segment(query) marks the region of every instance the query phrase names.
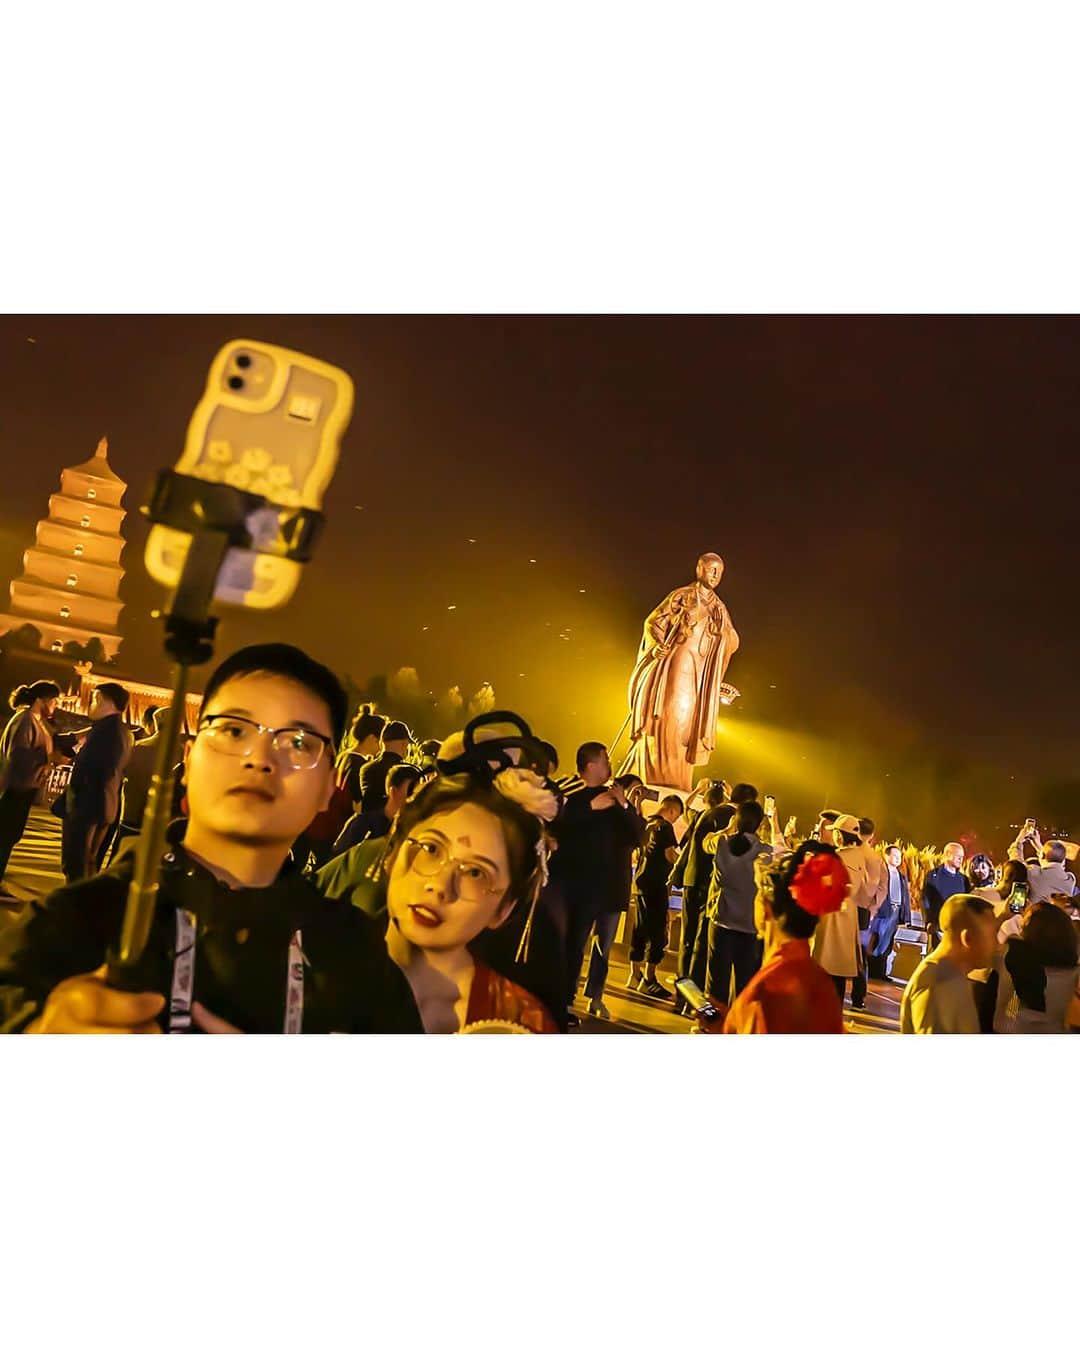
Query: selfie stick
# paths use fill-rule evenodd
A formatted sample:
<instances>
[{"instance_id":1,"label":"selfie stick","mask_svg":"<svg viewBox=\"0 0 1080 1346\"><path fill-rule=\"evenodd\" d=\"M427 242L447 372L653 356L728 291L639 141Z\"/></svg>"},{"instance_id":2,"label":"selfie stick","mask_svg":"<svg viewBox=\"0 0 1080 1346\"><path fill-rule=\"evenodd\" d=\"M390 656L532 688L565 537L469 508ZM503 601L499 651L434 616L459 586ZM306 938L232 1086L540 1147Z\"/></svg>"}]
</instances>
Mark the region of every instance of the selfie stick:
<instances>
[{"instance_id":1,"label":"selfie stick","mask_svg":"<svg viewBox=\"0 0 1080 1346\"><path fill-rule=\"evenodd\" d=\"M165 610L165 650L172 660L172 700L159 733L151 782L135 853L134 873L130 882L119 944L108 960L108 984L119 989L139 990L136 969L148 942L156 907L160 870L171 813L174 769L191 668L211 659L218 618L209 615L220 571L231 548L260 552L299 562L307 562L325 518L319 511L273 505L260 495L167 470L158 473L149 503L141 511L150 522L192 535L178 584ZM265 525L271 514L277 516L276 535ZM260 525L256 533L249 525L256 513Z\"/></svg>"}]
</instances>

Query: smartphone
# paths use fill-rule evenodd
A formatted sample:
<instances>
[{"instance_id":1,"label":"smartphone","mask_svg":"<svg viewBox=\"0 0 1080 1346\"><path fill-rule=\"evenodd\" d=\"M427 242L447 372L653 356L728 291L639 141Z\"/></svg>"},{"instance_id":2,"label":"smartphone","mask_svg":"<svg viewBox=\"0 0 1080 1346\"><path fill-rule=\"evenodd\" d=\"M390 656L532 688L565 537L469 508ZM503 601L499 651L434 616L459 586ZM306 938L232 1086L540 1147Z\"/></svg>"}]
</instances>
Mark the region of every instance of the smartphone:
<instances>
[{"instance_id":1,"label":"smartphone","mask_svg":"<svg viewBox=\"0 0 1080 1346\"><path fill-rule=\"evenodd\" d=\"M1014 883L1008 902L1008 909L1015 914L1022 912L1027 903L1028 897L1028 885L1024 883Z\"/></svg>"},{"instance_id":2,"label":"smartphone","mask_svg":"<svg viewBox=\"0 0 1080 1346\"><path fill-rule=\"evenodd\" d=\"M706 1022L718 1021L721 1017L720 1013L712 1004L693 980L689 978L682 978L675 981L675 989L692 1009Z\"/></svg>"},{"instance_id":3,"label":"smartphone","mask_svg":"<svg viewBox=\"0 0 1080 1346\"><path fill-rule=\"evenodd\" d=\"M1036 820L1032 818L1025 819L1025 830L1032 831L1036 829L1037 825Z\"/></svg>"},{"instance_id":4,"label":"smartphone","mask_svg":"<svg viewBox=\"0 0 1080 1346\"><path fill-rule=\"evenodd\" d=\"M775 805L776 803L775 796L768 794L764 798L764 803L763 807L765 815L768 816L775 812Z\"/></svg>"},{"instance_id":5,"label":"smartphone","mask_svg":"<svg viewBox=\"0 0 1080 1346\"><path fill-rule=\"evenodd\" d=\"M267 502L266 529L276 532L279 512L293 508L321 509L323 495L336 467L342 437L351 418L354 396L352 380L344 371L304 354L257 341L238 339L224 344L212 363L204 393L193 414L175 472L229 485L263 496ZM215 592L216 602L259 609L284 606L295 592L302 566L296 561L234 547L227 553ZM170 589L177 587L192 535L155 524L146 543L146 566L153 579Z\"/></svg>"}]
</instances>

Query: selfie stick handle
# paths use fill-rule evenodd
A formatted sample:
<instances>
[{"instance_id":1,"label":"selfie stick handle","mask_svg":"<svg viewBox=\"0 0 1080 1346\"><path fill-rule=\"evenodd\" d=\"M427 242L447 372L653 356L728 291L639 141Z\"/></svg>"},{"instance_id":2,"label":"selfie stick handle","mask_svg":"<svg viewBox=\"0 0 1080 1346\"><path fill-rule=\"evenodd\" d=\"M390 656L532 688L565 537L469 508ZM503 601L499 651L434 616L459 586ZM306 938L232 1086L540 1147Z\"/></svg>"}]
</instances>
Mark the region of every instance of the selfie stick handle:
<instances>
[{"instance_id":1,"label":"selfie stick handle","mask_svg":"<svg viewBox=\"0 0 1080 1346\"><path fill-rule=\"evenodd\" d=\"M173 796L173 771L176 764L181 725L186 715L186 695L191 667L206 662L212 655L217 618L208 615L222 562L234 541L231 531L212 528L193 534L178 585L165 615L165 649L172 657L172 698L155 750L153 773L135 852L133 875L129 886L119 945L108 962L108 983L119 989L134 989L134 971L146 947L154 917Z\"/></svg>"},{"instance_id":2,"label":"selfie stick handle","mask_svg":"<svg viewBox=\"0 0 1080 1346\"><path fill-rule=\"evenodd\" d=\"M150 522L191 535L178 584L165 612L165 649L172 659L172 700L155 754L154 772L136 848L134 873L129 886L119 945L108 957L108 983L119 989L140 989L135 971L146 947L153 921L172 802L172 779L190 669L211 659L218 619L209 615L222 566L231 548L264 553L301 563L308 561L325 519L319 511L307 508L280 508L256 494L165 469L157 475L149 504L141 510Z\"/></svg>"}]
</instances>

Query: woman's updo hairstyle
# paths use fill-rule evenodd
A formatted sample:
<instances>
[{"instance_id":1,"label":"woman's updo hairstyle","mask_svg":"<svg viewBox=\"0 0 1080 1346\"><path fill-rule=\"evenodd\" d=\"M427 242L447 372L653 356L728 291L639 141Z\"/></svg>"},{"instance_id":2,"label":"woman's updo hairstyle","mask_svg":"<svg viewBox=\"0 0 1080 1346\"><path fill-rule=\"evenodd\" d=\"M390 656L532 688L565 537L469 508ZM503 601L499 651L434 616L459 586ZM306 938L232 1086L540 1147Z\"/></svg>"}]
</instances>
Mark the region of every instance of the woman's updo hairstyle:
<instances>
[{"instance_id":1,"label":"woman's updo hairstyle","mask_svg":"<svg viewBox=\"0 0 1080 1346\"><path fill-rule=\"evenodd\" d=\"M61 696L61 688L55 683L48 680L40 680L32 684L20 686L14 689L9 697L9 704L12 709L16 710L32 706L36 700L47 700Z\"/></svg>"},{"instance_id":2,"label":"woman's updo hairstyle","mask_svg":"<svg viewBox=\"0 0 1080 1346\"><path fill-rule=\"evenodd\" d=\"M387 721L386 717L375 712L373 703L365 703L360 706L350 726L349 737L352 747L371 736L380 738Z\"/></svg>"}]
</instances>

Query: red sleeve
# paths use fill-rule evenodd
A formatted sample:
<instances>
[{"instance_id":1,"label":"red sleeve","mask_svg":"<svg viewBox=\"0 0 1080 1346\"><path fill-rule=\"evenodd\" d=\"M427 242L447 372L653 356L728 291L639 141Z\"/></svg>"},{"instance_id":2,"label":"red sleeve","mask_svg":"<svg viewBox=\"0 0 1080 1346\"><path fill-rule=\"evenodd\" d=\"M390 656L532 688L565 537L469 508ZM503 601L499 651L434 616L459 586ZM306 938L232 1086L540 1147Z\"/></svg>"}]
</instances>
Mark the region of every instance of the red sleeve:
<instances>
[{"instance_id":1,"label":"red sleeve","mask_svg":"<svg viewBox=\"0 0 1080 1346\"><path fill-rule=\"evenodd\" d=\"M557 1033L558 1029L553 1017L540 1000L522 987L477 960L466 1016L466 1024L490 1020L500 1020L521 1025L534 1033Z\"/></svg>"}]
</instances>

